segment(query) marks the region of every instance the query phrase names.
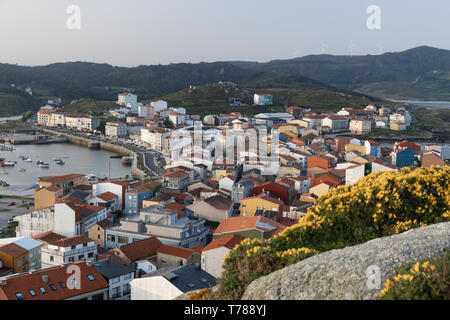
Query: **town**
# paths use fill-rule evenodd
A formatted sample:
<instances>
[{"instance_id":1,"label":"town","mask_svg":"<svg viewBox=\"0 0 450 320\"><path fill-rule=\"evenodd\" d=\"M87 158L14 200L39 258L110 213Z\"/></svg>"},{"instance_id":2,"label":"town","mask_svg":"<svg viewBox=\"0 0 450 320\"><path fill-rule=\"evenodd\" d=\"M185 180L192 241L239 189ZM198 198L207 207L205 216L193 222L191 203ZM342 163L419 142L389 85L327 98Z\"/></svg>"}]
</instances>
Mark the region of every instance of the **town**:
<instances>
[{"instance_id":1,"label":"town","mask_svg":"<svg viewBox=\"0 0 450 320\"><path fill-rule=\"evenodd\" d=\"M141 158L133 177L128 179L92 179L84 173L42 177L37 181L38 187L34 192L33 208L9 221L15 228L15 237L0 238L0 299L13 300L161 300L173 299L184 294L214 287L223 270L222 262L225 256L245 239L267 239L298 223L321 196L340 186L354 184L367 175L384 171L398 171L404 168L428 168L447 165L450 154L448 145L428 144L402 140L392 143L364 138L376 127L402 131L413 124L413 117L406 108L391 109L371 104L363 108L344 108L326 113L316 112L310 108L291 106L278 113L258 113L252 116L235 111L225 114L201 116L187 113L184 107L171 106L165 101L138 102L138 96L129 92L118 94L117 107L108 111L108 116L117 119L105 123L104 134L99 129L99 117L81 113L65 112L58 101L51 101L37 112L37 130L72 135L118 143L126 148L154 156ZM254 93L254 108L274 104L273 95ZM239 98L230 98L230 109L246 104ZM79 280L67 277L75 269Z\"/></svg>"}]
</instances>

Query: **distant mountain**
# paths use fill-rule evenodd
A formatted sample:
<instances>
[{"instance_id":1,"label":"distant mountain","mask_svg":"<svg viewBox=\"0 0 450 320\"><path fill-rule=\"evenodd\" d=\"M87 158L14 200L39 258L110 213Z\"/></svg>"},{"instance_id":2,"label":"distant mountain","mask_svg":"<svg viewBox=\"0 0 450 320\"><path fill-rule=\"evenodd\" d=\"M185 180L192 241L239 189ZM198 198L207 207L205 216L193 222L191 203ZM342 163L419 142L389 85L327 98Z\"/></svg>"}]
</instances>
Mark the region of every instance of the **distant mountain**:
<instances>
[{"instance_id":1,"label":"distant mountain","mask_svg":"<svg viewBox=\"0 0 450 320\"><path fill-rule=\"evenodd\" d=\"M450 100L450 51L424 46L401 52L378 55L352 56L313 55L287 60L276 60L265 63L239 61L229 62L239 67L268 72L282 72L305 76L338 88L358 91L365 94L374 94L381 97L446 100Z\"/></svg>"},{"instance_id":2,"label":"distant mountain","mask_svg":"<svg viewBox=\"0 0 450 320\"><path fill-rule=\"evenodd\" d=\"M139 95L157 96L175 92L183 89L192 85L201 85L223 81L229 81L241 84L251 84L257 86L275 86L327 87L317 81L302 76L276 72L266 72L246 69L222 62L213 63L157 65L151 66L140 66L132 68L116 67L109 65L84 62L68 62L39 67L27 67L4 64L0 64L0 85L15 84L39 89L43 89L46 95L60 96L68 100L72 99L87 98L102 100L115 100L118 92L124 88L134 88Z\"/></svg>"}]
</instances>

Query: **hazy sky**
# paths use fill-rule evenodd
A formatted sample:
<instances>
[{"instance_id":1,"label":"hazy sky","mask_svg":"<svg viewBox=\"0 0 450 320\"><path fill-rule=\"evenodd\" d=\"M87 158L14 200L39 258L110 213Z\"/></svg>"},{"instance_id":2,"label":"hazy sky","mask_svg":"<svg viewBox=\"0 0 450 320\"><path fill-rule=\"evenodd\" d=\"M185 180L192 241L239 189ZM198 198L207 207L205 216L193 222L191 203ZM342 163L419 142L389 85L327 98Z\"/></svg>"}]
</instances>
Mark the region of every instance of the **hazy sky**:
<instances>
[{"instance_id":1,"label":"hazy sky","mask_svg":"<svg viewBox=\"0 0 450 320\"><path fill-rule=\"evenodd\" d=\"M268 61L274 59L284 59L319 53L342 54L377 54L381 52L400 51L422 45L450 49L450 0L369 0L182 0L0 0L0 62L27 65L39 65L67 61L83 61L102 62L123 66L135 66L141 64L164 64L168 63L235 60ZM369 30L366 23L370 15L365 12L370 4L379 6L381 14L381 30ZM71 30L67 28L68 13L67 8L71 5L77 5L81 11L81 30Z\"/></svg>"}]
</instances>

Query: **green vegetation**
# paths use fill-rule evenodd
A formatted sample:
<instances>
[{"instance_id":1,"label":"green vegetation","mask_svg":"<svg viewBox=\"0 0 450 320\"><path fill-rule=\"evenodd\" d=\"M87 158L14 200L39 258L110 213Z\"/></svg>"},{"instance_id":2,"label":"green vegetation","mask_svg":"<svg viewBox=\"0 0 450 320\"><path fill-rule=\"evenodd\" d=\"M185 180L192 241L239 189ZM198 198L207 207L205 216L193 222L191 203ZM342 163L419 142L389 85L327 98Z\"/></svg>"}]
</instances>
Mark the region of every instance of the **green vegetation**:
<instances>
[{"instance_id":1,"label":"green vegetation","mask_svg":"<svg viewBox=\"0 0 450 320\"><path fill-rule=\"evenodd\" d=\"M423 46L397 53L387 53L380 55L350 56L314 55L288 60L277 60L266 63L236 62L231 62L238 66L267 72L274 71L302 75L339 88L356 90L365 94L389 98L396 98L402 100L429 99L450 101L450 94L448 89L450 85L450 51Z\"/></svg>"},{"instance_id":2,"label":"green vegetation","mask_svg":"<svg viewBox=\"0 0 450 320\"><path fill-rule=\"evenodd\" d=\"M450 167L434 167L430 169L419 168L413 171L403 168L401 172L389 171L367 176L352 185L338 187L319 198L317 202L297 224L268 239L246 239L224 259L224 271L219 279L219 288L212 298L223 299L239 299L251 281L287 265L297 262L318 253L363 243L373 239L396 234L419 227L450 220Z\"/></svg>"},{"instance_id":3,"label":"green vegetation","mask_svg":"<svg viewBox=\"0 0 450 320\"><path fill-rule=\"evenodd\" d=\"M420 261L415 263L411 263L401 267L397 270L394 270L395 276L385 282L385 287L380 291L380 300L450 300L450 251L446 251L443 257L439 259L433 259L429 261Z\"/></svg>"},{"instance_id":4,"label":"green vegetation","mask_svg":"<svg viewBox=\"0 0 450 320\"><path fill-rule=\"evenodd\" d=\"M40 101L24 91L9 87L1 86L0 89L0 114L5 116L12 115L18 115L30 110L39 110Z\"/></svg>"},{"instance_id":5,"label":"green vegetation","mask_svg":"<svg viewBox=\"0 0 450 320\"><path fill-rule=\"evenodd\" d=\"M8 238L15 237L16 235L16 230L15 232L17 225L18 227L18 222L14 222L10 224L9 224L2 234L0 234L0 238Z\"/></svg>"},{"instance_id":6,"label":"green vegetation","mask_svg":"<svg viewBox=\"0 0 450 320\"><path fill-rule=\"evenodd\" d=\"M88 113L95 116L99 116L113 108L117 108L118 106L115 101L99 101L91 99L81 99L75 102L64 106L64 111L69 112L75 112Z\"/></svg>"}]
</instances>

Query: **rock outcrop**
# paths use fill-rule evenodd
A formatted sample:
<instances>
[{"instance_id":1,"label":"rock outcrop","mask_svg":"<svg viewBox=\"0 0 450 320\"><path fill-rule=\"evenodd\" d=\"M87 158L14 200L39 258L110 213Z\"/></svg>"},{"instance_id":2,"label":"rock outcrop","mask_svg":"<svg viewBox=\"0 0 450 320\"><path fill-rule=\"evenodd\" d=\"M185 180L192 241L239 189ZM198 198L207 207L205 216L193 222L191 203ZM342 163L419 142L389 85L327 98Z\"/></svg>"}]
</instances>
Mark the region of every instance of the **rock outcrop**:
<instances>
[{"instance_id":1,"label":"rock outcrop","mask_svg":"<svg viewBox=\"0 0 450 320\"><path fill-rule=\"evenodd\" d=\"M377 299L386 279L393 276L393 270L405 264L421 260L441 257L444 251L450 248L450 222L446 222L412 230L398 235L371 240L366 243L337 250L333 250L304 260L300 262L253 281L246 290L242 300L308 300L313 299L328 300L343 299L348 300Z\"/></svg>"}]
</instances>

